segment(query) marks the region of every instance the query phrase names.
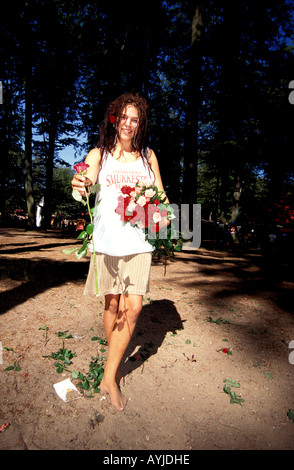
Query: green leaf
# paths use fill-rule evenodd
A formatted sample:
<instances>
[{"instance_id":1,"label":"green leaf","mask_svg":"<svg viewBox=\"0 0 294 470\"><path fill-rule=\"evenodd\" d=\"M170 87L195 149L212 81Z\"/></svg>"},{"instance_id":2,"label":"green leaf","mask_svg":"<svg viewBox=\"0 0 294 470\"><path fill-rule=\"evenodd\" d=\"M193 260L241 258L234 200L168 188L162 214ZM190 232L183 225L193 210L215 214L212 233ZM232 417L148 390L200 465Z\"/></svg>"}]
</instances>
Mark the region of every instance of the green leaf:
<instances>
[{"instance_id":1,"label":"green leaf","mask_svg":"<svg viewBox=\"0 0 294 470\"><path fill-rule=\"evenodd\" d=\"M38 329L41 330L47 330L50 328L48 326L44 325L43 325Z\"/></svg>"},{"instance_id":2,"label":"green leaf","mask_svg":"<svg viewBox=\"0 0 294 470\"><path fill-rule=\"evenodd\" d=\"M57 373L61 373L63 372L63 368L62 364L58 363L55 363L55 365Z\"/></svg>"},{"instance_id":3,"label":"green leaf","mask_svg":"<svg viewBox=\"0 0 294 470\"><path fill-rule=\"evenodd\" d=\"M224 384L223 390L225 393L229 395L231 404L237 404L241 405L245 400L243 399L239 396L237 396L235 391L231 391L231 387L234 387L239 388L240 386L240 384L236 381L231 378L227 379L224 379L225 386Z\"/></svg>"},{"instance_id":4,"label":"green leaf","mask_svg":"<svg viewBox=\"0 0 294 470\"><path fill-rule=\"evenodd\" d=\"M91 211L94 217L98 214L98 207L101 201L100 199L96 204L94 208L91 209Z\"/></svg>"},{"instance_id":5,"label":"green leaf","mask_svg":"<svg viewBox=\"0 0 294 470\"><path fill-rule=\"evenodd\" d=\"M5 369L3 370L6 371L14 370L14 366L10 366Z\"/></svg>"},{"instance_id":6,"label":"green leaf","mask_svg":"<svg viewBox=\"0 0 294 470\"><path fill-rule=\"evenodd\" d=\"M265 371L267 372L264 372L265 376L270 379L273 379L273 375L269 372Z\"/></svg>"},{"instance_id":7,"label":"green leaf","mask_svg":"<svg viewBox=\"0 0 294 470\"><path fill-rule=\"evenodd\" d=\"M155 246L157 242L157 240L155 239L148 239L149 244L153 246Z\"/></svg>"},{"instance_id":8,"label":"green leaf","mask_svg":"<svg viewBox=\"0 0 294 470\"><path fill-rule=\"evenodd\" d=\"M94 224L88 224L86 228L86 230L87 234L91 235L93 232L94 228Z\"/></svg>"},{"instance_id":9,"label":"green leaf","mask_svg":"<svg viewBox=\"0 0 294 470\"><path fill-rule=\"evenodd\" d=\"M78 236L77 239L82 239L83 241L86 237L87 239L87 233L86 231L82 231Z\"/></svg>"},{"instance_id":10,"label":"green leaf","mask_svg":"<svg viewBox=\"0 0 294 470\"><path fill-rule=\"evenodd\" d=\"M294 421L294 411L293 409L289 409L288 413L287 414L288 418L293 421Z\"/></svg>"},{"instance_id":11,"label":"green leaf","mask_svg":"<svg viewBox=\"0 0 294 470\"><path fill-rule=\"evenodd\" d=\"M174 248L174 250L178 252L181 251L183 246L182 243L178 243Z\"/></svg>"},{"instance_id":12,"label":"green leaf","mask_svg":"<svg viewBox=\"0 0 294 470\"><path fill-rule=\"evenodd\" d=\"M81 202L83 201L83 199L82 195L79 193L80 192L74 189L72 192L72 196L76 201Z\"/></svg>"},{"instance_id":13,"label":"green leaf","mask_svg":"<svg viewBox=\"0 0 294 470\"><path fill-rule=\"evenodd\" d=\"M87 250L88 240L86 239L81 247L76 253L77 260L78 259L79 259L85 256L86 256L87 252Z\"/></svg>"},{"instance_id":14,"label":"green leaf","mask_svg":"<svg viewBox=\"0 0 294 470\"><path fill-rule=\"evenodd\" d=\"M73 337L71 334L67 333L67 331L60 331L56 333L57 336L62 338L63 339L69 339Z\"/></svg>"},{"instance_id":15,"label":"green leaf","mask_svg":"<svg viewBox=\"0 0 294 470\"><path fill-rule=\"evenodd\" d=\"M90 387L89 382L87 379L83 384L82 388L85 390L89 390Z\"/></svg>"},{"instance_id":16,"label":"green leaf","mask_svg":"<svg viewBox=\"0 0 294 470\"><path fill-rule=\"evenodd\" d=\"M89 187L90 193L98 193L100 191L101 187L102 186L98 183Z\"/></svg>"},{"instance_id":17,"label":"green leaf","mask_svg":"<svg viewBox=\"0 0 294 470\"><path fill-rule=\"evenodd\" d=\"M77 253L79 254L81 253L87 248L88 240L86 240L88 239L84 240L83 244L80 248Z\"/></svg>"},{"instance_id":18,"label":"green leaf","mask_svg":"<svg viewBox=\"0 0 294 470\"><path fill-rule=\"evenodd\" d=\"M81 259L83 257L87 255L87 249L84 249L81 253L80 250L76 254L77 259Z\"/></svg>"},{"instance_id":19,"label":"green leaf","mask_svg":"<svg viewBox=\"0 0 294 470\"><path fill-rule=\"evenodd\" d=\"M228 383L226 384L230 386L230 387L234 387L238 388L240 387L240 383L239 383L231 378L227 379L224 379L224 383Z\"/></svg>"},{"instance_id":20,"label":"green leaf","mask_svg":"<svg viewBox=\"0 0 294 470\"><path fill-rule=\"evenodd\" d=\"M62 252L67 255L69 255L77 251L79 249L77 248L73 248L69 249L64 249Z\"/></svg>"}]
</instances>

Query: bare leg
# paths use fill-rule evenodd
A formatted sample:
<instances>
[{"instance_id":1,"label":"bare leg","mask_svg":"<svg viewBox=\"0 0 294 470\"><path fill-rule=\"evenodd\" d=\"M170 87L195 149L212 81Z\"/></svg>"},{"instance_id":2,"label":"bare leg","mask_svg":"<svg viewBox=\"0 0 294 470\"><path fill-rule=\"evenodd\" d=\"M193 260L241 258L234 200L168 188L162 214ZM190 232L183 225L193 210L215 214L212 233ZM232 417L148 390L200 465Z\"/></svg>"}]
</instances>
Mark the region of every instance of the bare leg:
<instances>
[{"instance_id":1,"label":"bare leg","mask_svg":"<svg viewBox=\"0 0 294 470\"><path fill-rule=\"evenodd\" d=\"M109 347L107 360L103 378L101 382L101 391L109 393L113 405L120 411L124 409L127 400L122 394L116 382L117 373L124 353L129 343L135 328L138 316L142 308L142 296L136 295L121 295L120 298L118 308L118 312L114 319L112 315L112 323L109 318L105 318L105 322L107 330L108 347Z\"/></svg>"},{"instance_id":2,"label":"bare leg","mask_svg":"<svg viewBox=\"0 0 294 470\"><path fill-rule=\"evenodd\" d=\"M113 328L117 318L117 316L119 304L120 295L106 295L105 298L104 322L104 326L107 340L108 344L110 343L110 339Z\"/></svg>"},{"instance_id":3,"label":"bare leg","mask_svg":"<svg viewBox=\"0 0 294 470\"><path fill-rule=\"evenodd\" d=\"M114 295L106 295L105 298L104 322L104 326L108 345L110 344L110 339L112 331L113 331L114 325L117 319L119 304L120 295ZM118 368L116 376L117 385L121 385L123 379L122 372L120 368Z\"/></svg>"}]
</instances>

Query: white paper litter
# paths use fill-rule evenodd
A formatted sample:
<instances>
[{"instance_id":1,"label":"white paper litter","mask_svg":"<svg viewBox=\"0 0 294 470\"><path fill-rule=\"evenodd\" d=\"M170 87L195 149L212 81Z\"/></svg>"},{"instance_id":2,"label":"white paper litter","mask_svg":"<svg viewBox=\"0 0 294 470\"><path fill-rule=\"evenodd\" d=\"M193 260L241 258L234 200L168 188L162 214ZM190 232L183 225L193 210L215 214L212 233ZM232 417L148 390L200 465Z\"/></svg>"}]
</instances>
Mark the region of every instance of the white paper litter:
<instances>
[{"instance_id":1,"label":"white paper litter","mask_svg":"<svg viewBox=\"0 0 294 470\"><path fill-rule=\"evenodd\" d=\"M60 382L53 385L54 388L58 396L65 402L69 402L81 398L82 396L77 389L72 383L69 378L65 380Z\"/></svg>"}]
</instances>

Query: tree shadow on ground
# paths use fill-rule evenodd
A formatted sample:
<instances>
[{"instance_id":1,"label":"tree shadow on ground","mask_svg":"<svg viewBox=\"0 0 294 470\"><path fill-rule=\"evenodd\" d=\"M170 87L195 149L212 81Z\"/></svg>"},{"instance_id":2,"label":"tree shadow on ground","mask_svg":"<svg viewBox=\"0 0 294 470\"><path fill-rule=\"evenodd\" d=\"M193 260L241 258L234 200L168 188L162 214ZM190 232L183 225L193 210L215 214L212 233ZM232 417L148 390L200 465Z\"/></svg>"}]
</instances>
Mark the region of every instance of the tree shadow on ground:
<instances>
[{"instance_id":1,"label":"tree shadow on ground","mask_svg":"<svg viewBox=\"0 0 294 470\"><path fill-rule=\"evenodd\" d=\"M242 296L260 295L267 296L273 300L277 306L289 313L294 313L293 306L294 283L293 266L293 258L289 255L288 259L281 258L276 254L270 253L262 254L254 250L250 252L239 250L227 252L204 250L186 253L183 253L177 256L175 263L180 262L187 266L187 270L183 276L179 275L178 285L182 285L184 288L191 289L195 288L209 290L210 293L207 300L209 302L213 299L227 299ZM212 292L210 287L213 287Z\"/></svg>"},{"instance_id":2,"label":"tree shadow on ground","mask_svg":"<svg viewBox=\"0 0 294 470\"><path fill-rule=\"evenodd\" d=\"M70 242L70 243L65 241L64 243L57 242L53 243L44 244L40 245L36 245L35 243L31 242L24 245L16 244L9 244L10 248L1 250L1 255L7 254L12 255L16 255L20 253L27 252L37 252L41 250L52 249L57 247L66 246L70 244L71 246L74 245L81 246L81 243L78 241L74 242ZM30 246L33 245L35 246Z\"/></svg>"},{"instance_id":3,"label":"tree shadow on ground","mask_svg":"<svg viewBox=\"0 0 294 470\"><path fill-rule=\"evenodd\" d=\"M66 282L75 281L85 282L88 271L88 262L66 261L56 261L45 258L41 259L35 259L19 258L17 259L1 259L1 274L0 279L8 279L16 281L21 281L21 283L15 287L0 293L0 315L20 304L26 302L29 298L34 297L49 289L62 285Z\"/></svg>"},{"instance_id":4,"label":"tree shadow on ground","mask_svg":"<svg viewBox=\"0 0 294 470\"><path fill-rule=\"evenodd\" d=\"M131 340L124 357L123 374L128 375L143 364L150 357L156 354L163 342L168 332L175 334L179 330L183 329L183 322L175 306L173 301L164 299L152 301L148 304L144 305L139 317L134 334Z\"/></svg>"}]
</instances>

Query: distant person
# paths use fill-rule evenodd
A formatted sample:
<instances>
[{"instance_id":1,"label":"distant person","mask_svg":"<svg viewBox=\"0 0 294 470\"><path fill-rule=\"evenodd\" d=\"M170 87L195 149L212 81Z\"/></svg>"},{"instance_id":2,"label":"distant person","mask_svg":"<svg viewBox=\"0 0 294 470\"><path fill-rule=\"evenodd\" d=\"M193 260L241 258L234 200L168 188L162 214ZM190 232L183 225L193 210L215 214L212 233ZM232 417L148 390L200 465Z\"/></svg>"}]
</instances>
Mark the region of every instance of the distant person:
<instances>
[{"instance_id":1,"label":"distant person","mask_svg":"<svg viewBox=\"0 0 294 470\"><path fill-rule=\"evenodd\" d=\"M268 236L268 240L271 247L274 248L275 248L277 240L277 235L274 233L270 233Z\"/></svg>"}]
</instances>

